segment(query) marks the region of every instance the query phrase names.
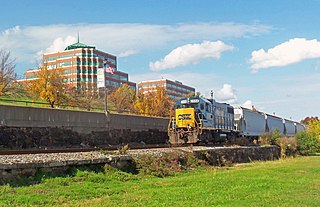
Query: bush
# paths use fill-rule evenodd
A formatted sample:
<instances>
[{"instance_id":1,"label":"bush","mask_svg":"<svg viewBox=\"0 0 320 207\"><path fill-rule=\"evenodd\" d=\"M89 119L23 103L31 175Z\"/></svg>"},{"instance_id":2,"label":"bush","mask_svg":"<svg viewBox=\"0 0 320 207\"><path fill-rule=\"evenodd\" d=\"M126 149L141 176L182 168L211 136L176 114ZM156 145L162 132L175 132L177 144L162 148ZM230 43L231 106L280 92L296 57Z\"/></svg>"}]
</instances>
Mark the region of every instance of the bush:
<instances>
[{"instance_id":1,"label":"bush","mask_svg":"<svg viewBox=\"0 0 320 207\"><path fill-rule=\"evenodd\" d=\"M296 137L298 145L297 149L300 154L303 155L309 155L313 154L318 153L320 152L320 141L315 133L308 131L299 131L301 132L297 133L295 137Z\"/></svg>"},{"instance_id":2,"label":"bush","mask_svg":"<svg viewBox=\"0 0 320 207\"><path fill-rule=\"evenodd\" d=\"M195 167L200 164L199 163L199 162L192 153L185 153L179 152L181 153L163 153L159 155L144 154L137 157L135 159L136 164L139 171L142 175L151 175L159 177L163 177L172 175L183 170L188 169Z\"/></svg>"},{"instance_id":3,"label":"bush","mask_svg":"<svg viewBox=\"0 0 320 207\"><path fill-rule=\"evenodd\" d=\"M281 136L280 135L280 131L277 129L275 129L271 134L270 132L262 134L259 138L259 143L263 145L265 144L270 145L278 145L278 140L279 140Z\"/></svg>"},{"instance_id":4,"label":"bush","mask_svg":"<svg viewBox=\"0 0 320 207\"><path fill-rule=\"evenodd\" d=\"M297 150L297 141L295 137L281 137L278 141L278 145L280 146L281 150L281 157L286 158L284 157L291 156L296 156Z\"/></svg>"}]
</instances>

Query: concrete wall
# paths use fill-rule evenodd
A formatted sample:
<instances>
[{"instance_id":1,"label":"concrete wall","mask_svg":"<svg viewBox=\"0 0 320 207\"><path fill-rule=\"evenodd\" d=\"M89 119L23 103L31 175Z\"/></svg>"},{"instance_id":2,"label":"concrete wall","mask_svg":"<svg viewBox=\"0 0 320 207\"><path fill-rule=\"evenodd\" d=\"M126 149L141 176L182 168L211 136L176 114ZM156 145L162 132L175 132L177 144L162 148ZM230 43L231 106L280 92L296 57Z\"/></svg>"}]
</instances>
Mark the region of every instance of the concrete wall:
<instances>
[{"instance_id":1,"label":"concrete wall","mask_svg":"<svg viewBox=\"0 0 320 207\"><path fill-rule=\"evenodd\" d=\"M72 147L100 147L125 143L136 143L141 142L153 144L159 143L164 143L167 139L167 126L170 119L152 117L138 116L119 114L109 114L107 117L105 113L66 110L45 108L38 108L0 105L0 148L20 149L39 148Z\"/></svg>"},{"instance_id":2,"label":"concrete wall","mask_svg":"<svg viewBox=\"0 0 320 207\"><path fill-rule=\"evenodd\" d=\"M81 133L89 133L92 131L105 131L111 129L130 129L133 131L146 131L150 129L156 129L160 131L167 131L167 127L169 120L165 118L161 118L118 114L110 114L106 117L105 113L97 112L74 111L57 109L25 107L14 106L0 105L0 123L2 126L17 127L63 127Z\"/></svg>"}]
</instances>

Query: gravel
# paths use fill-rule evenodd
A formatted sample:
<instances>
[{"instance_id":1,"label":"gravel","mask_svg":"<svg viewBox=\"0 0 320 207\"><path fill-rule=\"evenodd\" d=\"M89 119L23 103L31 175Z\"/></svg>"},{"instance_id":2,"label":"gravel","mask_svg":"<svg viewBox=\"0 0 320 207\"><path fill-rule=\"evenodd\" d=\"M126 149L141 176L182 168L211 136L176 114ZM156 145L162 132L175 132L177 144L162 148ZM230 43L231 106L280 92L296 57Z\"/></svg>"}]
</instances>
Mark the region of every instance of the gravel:
<instances>
[{"instance_id":1,"label":"gravel","mask_svg":"<svg viewBox=\"0 0 320 207\"><path fill-rule=\"evenodd\" d=\"M88 160L101 159L110 158L110 155L107 155L100 152L76 152L72 153L58 153L38 154L34 154L12 155L0 155L0 165L3 164L18 164L41 163L60 162L76 160Z\"/></svg>"}]
</instances>

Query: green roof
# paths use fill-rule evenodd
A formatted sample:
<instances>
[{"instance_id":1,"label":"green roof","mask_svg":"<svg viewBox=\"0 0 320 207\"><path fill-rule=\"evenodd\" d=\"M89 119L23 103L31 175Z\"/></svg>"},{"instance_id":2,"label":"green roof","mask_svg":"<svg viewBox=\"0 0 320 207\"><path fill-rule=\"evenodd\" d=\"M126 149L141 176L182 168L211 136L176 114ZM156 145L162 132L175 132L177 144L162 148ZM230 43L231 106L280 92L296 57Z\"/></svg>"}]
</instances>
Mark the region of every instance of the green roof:
<instances>
[{"instance_id":1,"label":"green roof","mask_svg":"<svg viewBox=\"0 0 320 207\"><path fill-rule=\"evenodd\" d=\"M65 50L69 50L81 48L90 48L95 49L95 47L93 46L91 46L78 42L76 43L75 43L66 47Z\"/></svg>"},{"instance_id":2,"label":"green roof","mask_svg":"<svg viewBox=\"0 0 320 207\"><path fill-rule=\"evenodd\" d=\"M77 42L73 44L66 47L65 50L65 51L68 50L76 49L81 48L88 48L95 49L95 48L94 46L90 46L82 43L80 43L79 38L79 32L78 34L78 38Z\"/></svg>"}]
</instances>

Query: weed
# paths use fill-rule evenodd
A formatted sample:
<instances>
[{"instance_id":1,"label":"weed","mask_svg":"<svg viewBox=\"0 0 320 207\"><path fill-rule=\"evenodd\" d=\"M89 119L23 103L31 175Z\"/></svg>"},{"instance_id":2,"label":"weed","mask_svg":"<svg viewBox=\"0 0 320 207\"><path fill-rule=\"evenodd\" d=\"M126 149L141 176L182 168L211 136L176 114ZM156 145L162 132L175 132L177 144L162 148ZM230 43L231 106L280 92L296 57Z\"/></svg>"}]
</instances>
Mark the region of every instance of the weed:
<instances>
[{"instance_id":1,"label":"weed","mask_svg":"<svg viewBox=\"0 0 320 207\"><path fill-rule=\"evenodd\" d=\"M190 169L197 167L199 163L198 159L191 153L183 152L174 152L170 153L162 153L161 155L157 155L145 154L135 158L135 161L140 174L145 175L151 175L159 177L163 177L172 175L183 170Z\"/></svg>"},{"instance_id":2,"label":"weed","mask_svg":"<svg viewBox=\"0 0 320 207\"><path fill-rule=\"evenodd\" d=\"M14 194L16 192L15 189L8 184L1 186L0 187L0 195L10 194Z\"/></svg>"},{"instance_id":3,"label":"weed","mask_svg":"<svg viewBox=\"0 0 320 207\"><path fill-rule=\"evenodd\" d=\"M122 146L118 149L118 153L121 155L124 155L128 153L126 152L130 149L128 144L127 144L123 146Z\"/></svg>"},{"instance_id":4,"label":"weed","mask_svg":"<svg viewBox=\"0 0 320 207\"><path fill-rule=\"evenodd\" d=\"M265 133L261 135L260 134L259 140L258 140L260 144L265 145L276 145L278 144L278 140L279 140L281 136L280 135L280 131L277 129L275 129L272 133L268 132L269 133Z\"/></svg>"},{"instance_id":5,"label":"weed","mask_svg":"<svg viewBox=\"0 0 320 207\"><path fill-rule=\"evenodd\" d=\"M297 150L297 141L295 137L281 137L278 141L278 145L280 146L281 150L281 157L284 158L288 156L296 156Z\"/></svg>"},{"instance_id":6,"label":"weed","mask_svg":"<svg viewBox=\"0 0 320 207\"><path fill-rule=\"evenodd\" d=\"M107 179L121 181L125 181L137 179L137 176L133 175L133 174L121 171L116 168L115 168L108 164L107 163L104 167L104 175Z\"/></svg>"}]
</instances>

